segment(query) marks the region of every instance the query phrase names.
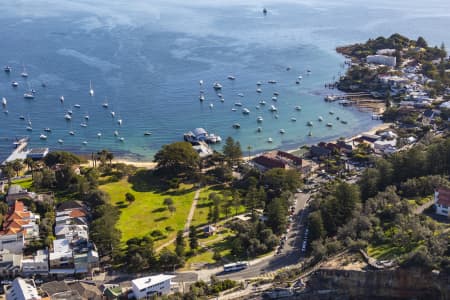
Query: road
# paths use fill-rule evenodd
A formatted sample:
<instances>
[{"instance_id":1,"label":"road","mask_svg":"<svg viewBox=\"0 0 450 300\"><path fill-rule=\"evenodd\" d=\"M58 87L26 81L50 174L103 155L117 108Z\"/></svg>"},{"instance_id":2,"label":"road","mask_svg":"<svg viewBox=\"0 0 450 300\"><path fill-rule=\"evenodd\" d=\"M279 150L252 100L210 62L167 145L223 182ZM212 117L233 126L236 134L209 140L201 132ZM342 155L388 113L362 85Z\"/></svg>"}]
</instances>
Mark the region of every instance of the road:
<instances>
[{"instance_id":1,"label":"road","mask_svg":"<svg viewBox=\"0 0 450 300\"><path fill-rule=\"evenodd\" d=\"M272 275L276 271L282 268L299 263L302 259L301 248L303 233L304 221L306 220L307 210L307 201L309 200L310 194L298 193L294 195L297 200L297 202L294 213L294 218L283 251L278 255L270 257L266 259L262 259L258 262L250 265L247 269L237 272L223 274L222 272L216 275L222 279L227 278L236 280L240 280L255 277Z\"/></svg>"}]
</instances>

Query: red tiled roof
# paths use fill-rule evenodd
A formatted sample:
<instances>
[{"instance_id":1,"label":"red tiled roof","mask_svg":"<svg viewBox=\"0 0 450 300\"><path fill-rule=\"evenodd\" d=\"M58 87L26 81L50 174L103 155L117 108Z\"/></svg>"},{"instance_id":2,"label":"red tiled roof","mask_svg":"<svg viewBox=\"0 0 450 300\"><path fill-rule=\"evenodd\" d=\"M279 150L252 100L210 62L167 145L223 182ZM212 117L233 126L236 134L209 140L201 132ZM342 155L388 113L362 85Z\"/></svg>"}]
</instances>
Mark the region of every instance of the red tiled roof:
<instances>
[{"instance_id":1,"label":"red tiled roof","mask_svg":"<svg viewBox=\"0 0 450 300\"><path fill-rule=\"evenodd\" d=\"M442 205L449 206L450 206L450 189L448 188L442 188L442 187L438 189L438 196L437 203Z\"/></svg>"},{"instance_id":2,"label":"red tiled roof","mask_svg":"<svg viewBox=\"0 0 450 300\"><path fill-rule=\"evenodd\" d=\"M286 164L282 161L278 159L269 157L262 155L257 157L256 157L252 160L256 163L270 169L273 168L285 168L286 166Z\"/></svg>"},{"instance_id":3,"label":"red tiled roof","mask_svg":"<svg viewBox=\"0 0 450 300\"><path fill-rule=\"evenodd\" d=\"M75 218L84 217L86 216L86 213L84 209L80 208L75 208L71 210L69 215L71 218Z\"/></svg>"},{"instance_id":4,"label":"red tiled roof","mask_svg":"<svg viewBox=\"0 0 450 300\"><path fill-rule=\"evenodd\" d=\"M22 201L16 200L9 213L6 217L3 225L3 229L0 234L14 234L23 231L22 226L26 225L30 222L25 219L30 217L30 212L24 211L25 207Z\"/></svg>"}]
</instances>

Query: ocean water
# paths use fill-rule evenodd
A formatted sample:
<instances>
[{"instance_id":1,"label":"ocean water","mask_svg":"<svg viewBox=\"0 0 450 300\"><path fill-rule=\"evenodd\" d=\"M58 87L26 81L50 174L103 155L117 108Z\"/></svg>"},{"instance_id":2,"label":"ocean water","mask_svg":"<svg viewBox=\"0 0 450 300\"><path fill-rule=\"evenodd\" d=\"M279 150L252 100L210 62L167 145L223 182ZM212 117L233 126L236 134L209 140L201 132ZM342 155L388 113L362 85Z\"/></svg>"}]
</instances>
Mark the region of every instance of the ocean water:
<instances>
[{"instance_id":1,"label":"ocean water","mask_svg":"<svg viewBox=\"0 0 450 300\"><path fill-rule=\"evenodd\" d=\"M323 101L324 95L334 92L324 88L324 84L332 81L345 71L342 67L344 59L335 52L334 47L396 32L415 38L421 34L432 44L450 43L446 28L450 28L450 1L380 1L371 4L356 0L338 1L198 1L162 0L146 1L62 0L0 2L2 17L0 21L0 65L12 65L11 75L0 71L0 97L6 97L8 114L0 113L0 157L6 157L11 150L14 137L26 135L30 136L30 147L47 147L85 153L90 153L106 148L120 156L149 161L163 144L181 140L184 133L199 126L223 137L232 136L240 141L243 148L254 152L281 147L287 149L321 140L345 136L368 129L377 123L370 114ZM216 80L223 85L224 103L220 101L212 86ZM24 99L22 95L29 87L37 90L35 100ZM53 129L46 140L39 140L40 135L47 126ZM240 108L233 105L239 101L252 112L244 116ZM73 119L69 122L63 118L68 109L73 109ZM272 103L278 108L278 118L267 110ZM305 125L310 120L314 122L312 137L307 136L311 129ZM256 93L256 81L263 82L261 94ZM95 96L89 96L89 81L93 82ZM29 74L27 79L19 77L24 66ZM206 101L199 102L200 89L204 90ZM80 126L87 114L90 118L86 128ZM279 93L277 103L270 100L274 91ZM31 120L33 132L26 131L27 120ZM11 80L19 81L19 87L11 88ZM101 106L106 97L109 104L108 110ZM262 98L267 102L266 106L256 107ZM231 128L234 122L240 123L241 130ZM303 78L300 85L294 83L300 74ZM265 118L261 125L256 122L257 116ZM235 75L236 81L227 80L227 75ZM336 116L347 121L345 125L336 120ZM262 7L267 7L268 15L262 15ZM322 115L325 121L318 123L317 117ZM152 136L144 136L144 131L152 131ZM277 80L277 84L267 84L270 79ZM116 129L123 142L114 136ZM334 123L331 129L324 125L329 122ZM59 98L62 94L66 100L61 104ZM258 126L262 127L262 133L255 132ZM76 132L75 137L68 134L71 130ZM298 105L302 107L301 112L294 109ZM121 127L117 122L119 118L123 120ZM274 143L266 143L270 136ZM112 119L110 111L117 113ZM202 88L198 80L204 80ZM78 103L82 108L73 108Z\"/></svg>"}]
</instances>

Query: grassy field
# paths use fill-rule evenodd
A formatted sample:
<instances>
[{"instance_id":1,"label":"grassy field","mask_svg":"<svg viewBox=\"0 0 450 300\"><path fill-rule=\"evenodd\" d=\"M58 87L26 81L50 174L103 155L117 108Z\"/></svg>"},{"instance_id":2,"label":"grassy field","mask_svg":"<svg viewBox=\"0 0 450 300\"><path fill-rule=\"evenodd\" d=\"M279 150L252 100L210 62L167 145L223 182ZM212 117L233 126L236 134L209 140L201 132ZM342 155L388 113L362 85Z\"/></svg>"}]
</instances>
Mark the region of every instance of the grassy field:
<instances>
[{"instance_id":1,"label":"grassy field","mask_svg":"<svg viewBox=\"0 0 450 300\"><path fill-rule=\"evenodd\" d=\"M160 230L166 237L155 242L156 247L171 238L175 237L177 231L183 229L195 194L195 188L191 185L181 185L177 190L163 190L155 184L155 179L146 171L141 171L128 180L125 179L118 182L110 183L100 186L100 189L106 192L110 195L112 203L120 208L121 214L117 227L122 233L122 241L126 241L134 237L141 237L151 233L153 230ZM176 210L172 215L163 203L164 199L169 197L173 199ZM131 203L125 202L125 193L131 192L135 197L135 201Z\"/></svg>"},{"instance_id":2,"label":"grassy field","mask_svg":"<svg viewBox=\"0 0 450 300\"><path fill-rule=\"evenodd\" d=\"M206 188L202 189L196 209L194 215L192 222L192 225L197 226L202 226L208 224L209 205L210 206L214 205L212 201L208 200L209 195L214 192L219 194L227 190L223 186L219 185L211 186ZM236 213L240 214L245 212L245 207L241 205ZM235 215L235 208L231 206L229 217ZM220 215L220 219L223 219L227 216L221 211ZM226 201L230 199L230 197L223 200Z\"/></svg>"},{"instance_id":3,"label":"grassy field","mask_svg":"<svg viewBox=\"0 0 450 300\"><path fill-rule=\"evenodd\" d=\"M29 190L32 186L32 178L23 178L25 179L20 179L12 181L12 184L17 184L21 186L21 187Z\"/></svg>"}]
</instances>

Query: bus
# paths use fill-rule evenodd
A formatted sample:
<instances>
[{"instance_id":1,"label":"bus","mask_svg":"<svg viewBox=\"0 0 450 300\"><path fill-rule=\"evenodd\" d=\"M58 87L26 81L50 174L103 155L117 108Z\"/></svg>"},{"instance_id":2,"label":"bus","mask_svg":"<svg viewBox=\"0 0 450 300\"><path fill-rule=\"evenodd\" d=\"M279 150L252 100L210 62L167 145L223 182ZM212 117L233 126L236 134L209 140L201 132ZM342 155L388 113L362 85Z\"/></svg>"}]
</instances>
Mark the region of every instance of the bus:
<instances>
[{"instance_id":1,"label":"bus","mask_svg":"<svg viewBox=\"0 0 450 300\"><path fill-rule=\"evenodd\" d=\"M224 272L229 272L236 271L248 268L249 264L247 261L238 261L238 262L227 264L223 266L224 270Z\"/></svg>"}]
</instances>

